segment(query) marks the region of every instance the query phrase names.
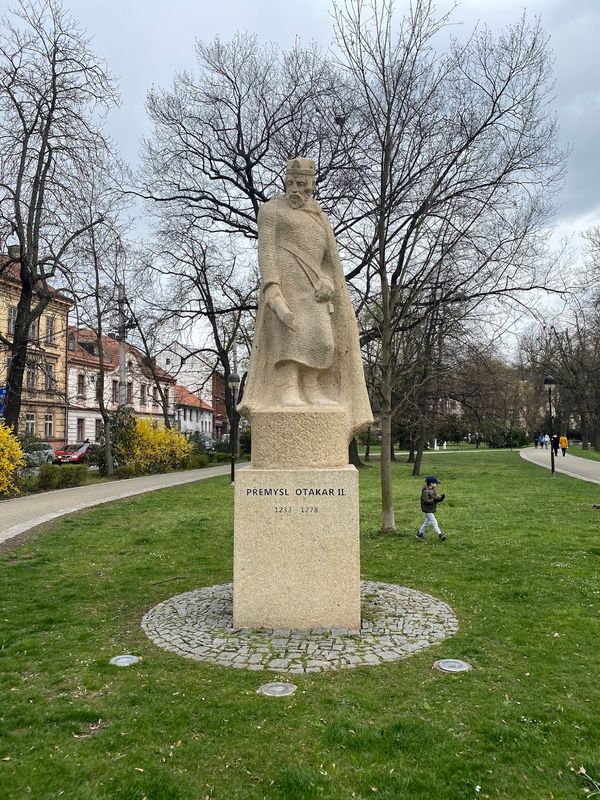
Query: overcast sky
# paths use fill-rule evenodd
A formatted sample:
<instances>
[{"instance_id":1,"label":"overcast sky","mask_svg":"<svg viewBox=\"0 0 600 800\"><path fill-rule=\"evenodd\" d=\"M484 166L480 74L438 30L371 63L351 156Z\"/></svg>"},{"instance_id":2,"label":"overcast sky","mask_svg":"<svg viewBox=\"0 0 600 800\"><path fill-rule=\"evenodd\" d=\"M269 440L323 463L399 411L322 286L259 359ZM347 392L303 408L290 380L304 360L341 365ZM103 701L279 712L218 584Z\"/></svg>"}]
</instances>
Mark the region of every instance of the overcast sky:
<instances>
[{"instance_id":1,"label":"overcast sky","mask_svg":"<svg viewBox=\"0 0 600 800\"><path fill-rule=\"evenodd\" d=\"M255 33L261 41L273 41L285 48L298 36L307 43L313 39L326 46L331 38L330 0L307 0L285 3L280 0L104 0L63 0L64 5L93 38L96 53L107 61L111 71L120 81L122 106L110 116L109 130L126 160L132 164L136 162L140 138L149 131L144 106L146 93L152 85L168 87L176 71L194 66L194 39L230 38L237 30ZM598 44L600 25L600 0L463 0L453 17L470 30L477 21L485 22L493 30L517 19L525 9L530 17L540 15L544 29L550 34L555 58L556 106L561 128L561 141L572 148L566 185L560 201L559 221L561 232L576 231L600 221L599 170L600 157L597 153L600 141L600 58ZM446 0L438 0L438 9L448 8ZM3 11L14 3L0 0ZM407 0L397 0L398 10L407 5Z\"/></svg>"}]
</instances>

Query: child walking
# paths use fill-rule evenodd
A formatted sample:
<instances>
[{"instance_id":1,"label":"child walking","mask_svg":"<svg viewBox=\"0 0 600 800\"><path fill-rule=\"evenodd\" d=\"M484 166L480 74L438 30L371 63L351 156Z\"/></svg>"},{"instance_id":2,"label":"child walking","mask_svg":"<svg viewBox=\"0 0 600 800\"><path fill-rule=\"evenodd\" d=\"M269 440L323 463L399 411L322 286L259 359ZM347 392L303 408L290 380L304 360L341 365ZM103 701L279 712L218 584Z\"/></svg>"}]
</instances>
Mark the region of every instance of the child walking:
<instances>
[{"instance_id":1,"label":"child walking","mask_svg":"<svg viewBox=\"0 0 600 800\"><path fill-rule=\"evenodd\" d=\"M427 476L425 479L425 484L421 494L421 509L425 514L425 518L420 528L416 534L416 537L421 540L426 540L425 531L429 525L431 525L441 541L445 541L446 536L440 529L435 515L436 505L445 499L445 494L437 495L435 487L441 483L435 476Z\"/></svg>"}]
</instances>

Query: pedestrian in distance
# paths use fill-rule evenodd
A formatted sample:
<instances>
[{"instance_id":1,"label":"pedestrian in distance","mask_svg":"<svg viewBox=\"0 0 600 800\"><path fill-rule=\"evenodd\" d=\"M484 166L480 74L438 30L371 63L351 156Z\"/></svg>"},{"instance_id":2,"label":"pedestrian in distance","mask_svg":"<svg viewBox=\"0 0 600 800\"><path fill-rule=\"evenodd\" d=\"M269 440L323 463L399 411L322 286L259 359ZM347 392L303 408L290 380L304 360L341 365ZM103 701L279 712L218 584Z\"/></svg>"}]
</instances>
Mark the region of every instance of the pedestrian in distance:
<instances>
[{"instance_id":1,"label":"pedestrian in distance","mask_svg":"<svg viewBox=\"0 0 600 800\"><path fill-rule=\"evenodd\" d=\"M552 449L554 453L554 455L556 458L558 454L559 444L559 438L558 434L553 434L552 436L551 443Z\"/></svg>"},{"instance_id":2,"label":"pedestrian in distance","mask_svg":"<svg viewBox=\"0 0 600 800\"><path fill-rule=\"evenodd\" d=\"M562 452L562 456L564 457L566 456L566 452L569 446L568 439L564 433L560 436L559 444Z\"/></svg>"},{"instance_id":3,"label":"pedestrian in distance","mask_svg":"<svg viewBox=\"0 0 600 800\"><path fill-rule=\"evenodd\" d=\"M426 540L425 531L431 525L441 541L445 541L446 537L444 533L440 530L435 514L437 504L444 501L446 494L437 495L436 487L441 482L434 476L427 476L425 479L425 485L422 490L421 495L421 510L425 513L425 518L420 528L416 534L417 538L422 541Z\"/></svg>"},{"instance_id":4,"label":"pedestrian in distance","mask_svg":"<svg viewBox=\"0 0 600 800\"><path fill-rule=\"evenodd\" d=\"M548 449L549 448L550 440L550 436L546 433L544 436L544 445L545 449Z\"/></svg>"},{"instance_id":5,"label":"pedestrian in distance","mask_svg":"<svg viewBox=\"0 0 600 800\"><path fill-rule=\"evenodd\" d=\"M537 450L539 443L539 432L535 432L533 437L535 450L536 448Z\"/></svg>"},{"instance_id":6,"label":"pedestrian in distance","mask_svg":"<svg viewBox=\"0 0 600 800\"><path fill-rule=\"evenodd\" d=\"M544 434L542 433L540 433L538 438L540 450L544 448Z\"/></svg>"}]
</instances>

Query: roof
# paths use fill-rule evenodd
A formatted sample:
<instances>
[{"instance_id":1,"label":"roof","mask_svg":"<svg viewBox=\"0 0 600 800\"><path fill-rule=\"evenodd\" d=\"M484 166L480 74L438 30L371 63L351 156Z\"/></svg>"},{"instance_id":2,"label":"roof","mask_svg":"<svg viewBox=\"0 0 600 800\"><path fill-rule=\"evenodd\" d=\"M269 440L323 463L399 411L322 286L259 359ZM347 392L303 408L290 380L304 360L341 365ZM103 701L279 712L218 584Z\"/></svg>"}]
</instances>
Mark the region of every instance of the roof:
<instances>
[{"instance_id":1,"label":"roof","mask_svg":"<svg viewBox=\"0 0 600 800\"><path fill-rule=\"evenodd\" d=\"M86 343L95 344L99 338L94 330L70 326L68 331L69 345L67 358L69 363L79 364L90 368L99 369L100 363L99 357L85 348ZM102 342L105 371L116 371L119 366L119 341L111 336L102 336ZM133 356L137 364L141 368L142 372L149 380L153 380L153 375L146 356L137 348L126 342L126 356ZM172 384L176 383L175 378L156 364L154 369L159 380Z\"/></svg>"},{"instance_id":2,"label":"roof","mask_svg":"<svg viewBox=\"0 0 600 800\"><path fill-rule=\"evenodd\" d=\"M198 408L212 412L213 408L183 386L177 384L174 388L175 405L188 406Z\"/></svg>"},{"instance_id":3,"label":"roof","mask_svg":"<svg viewBox=\"0 0 600 800\"><path fill-rule=\"evenodd\" d=\"M4 281L19 286L21 285L20 270L19 262L12 259L6 255L0 254L0 281ZM73 305L73 301L61 294L49 284L47 284L47 289L53 300L64 303L69 305Z\"/></svg>"}]
</instances>

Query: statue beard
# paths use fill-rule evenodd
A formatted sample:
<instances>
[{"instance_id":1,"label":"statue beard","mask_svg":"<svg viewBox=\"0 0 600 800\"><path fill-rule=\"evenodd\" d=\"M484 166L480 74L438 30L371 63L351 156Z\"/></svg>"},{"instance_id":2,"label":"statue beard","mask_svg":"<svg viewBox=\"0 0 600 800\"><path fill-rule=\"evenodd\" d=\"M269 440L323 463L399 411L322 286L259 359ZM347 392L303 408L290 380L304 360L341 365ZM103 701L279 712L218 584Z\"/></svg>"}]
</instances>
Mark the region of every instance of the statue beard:
<instances>
[{"instance_id":1,"label":"statue beard","mask_svg":"<svg viewBox=\"0 0 600 800\"><path fill-rule=\"evenodd\" d=\"M306 202L308 198L300 193L295 193L291 194L287 193L286 195L290 206L294 209L299 209L303 207Z\"/></svg>"}]
</instances>

